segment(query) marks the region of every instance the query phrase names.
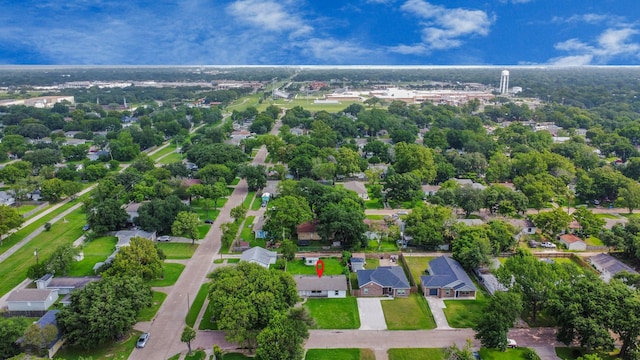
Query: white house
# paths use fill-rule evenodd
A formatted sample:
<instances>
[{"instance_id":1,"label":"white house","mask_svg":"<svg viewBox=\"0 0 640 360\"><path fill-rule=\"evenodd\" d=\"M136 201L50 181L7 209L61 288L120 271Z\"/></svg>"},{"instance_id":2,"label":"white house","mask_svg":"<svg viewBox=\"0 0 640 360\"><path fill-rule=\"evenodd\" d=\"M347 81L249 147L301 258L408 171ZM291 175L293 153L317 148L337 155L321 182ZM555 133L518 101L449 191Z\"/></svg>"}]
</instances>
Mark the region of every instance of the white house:
<instances>
[{"instance_id":1,"label":"white house","mask_svg":"<svg viewBox=\"0 0 640 360\"><path fill-rule=\"evenodd\" d=\"M36 289L26 288L12 291L9 295L6 300L9 312L44 312L52 305L53 305L58 298L58 291L51 289Z\"/></svg>"},{"instance_id":2,"label":"white house","mask_svg":"<svg viewBox=\"0 0 640 360\"><path fill-rule=\"evenodd\" d=\"M317 263L319 259L318 257L305 257L304 260L306 266L316 266Z\"/></svg>"},{"instance_id":3,"label":"white house","mask_svg":"<svg viewBox=\"0 0 640 360\"><path fill-rule=\"evenodd\" d=\"M596 255L589 258L589 261L600 274L602 279L607 282L617 274L624 271L633 274L638 274L634 269L613 257L607 254L602 253Z\"/></svg>"},{"instance_id":4,"label":"white house","mask_svg":"<svg viewBox=\"0 0 640 360\"><path fill-rule=\"evenodd\" d=\"M300 297L315 297L338 298L345 298L347 290L347 280L345 275L323 276L322 277L316 276L295 275L294 278L297 287L298 293Z\"/></svg>"},{"instance_id":5,"label":"white house","mask_svg":"<svg viewBox=\"0 0 640 360\"><path fill-rule=\"evenodd\" d=\"M271 265L276 263L277 258L277 253L272 251L267 250L261 247L257 247L257 246L244 251L241 255L240 261L246 261L251 263L255 263L263 267L267 268Z\"/></svg>"},{"instance_id":6,"label":"white house","mask_svg":"<svg viewBox=\"0 0 640 360\"><path fill-rule=\"evenodd\" d=\"M565 234L560 236L559 237L559 242L565 246L569 250L582 251L586 251L587 247L586 243L578 237L572 234Z\"/></svg>"}]
</instances>

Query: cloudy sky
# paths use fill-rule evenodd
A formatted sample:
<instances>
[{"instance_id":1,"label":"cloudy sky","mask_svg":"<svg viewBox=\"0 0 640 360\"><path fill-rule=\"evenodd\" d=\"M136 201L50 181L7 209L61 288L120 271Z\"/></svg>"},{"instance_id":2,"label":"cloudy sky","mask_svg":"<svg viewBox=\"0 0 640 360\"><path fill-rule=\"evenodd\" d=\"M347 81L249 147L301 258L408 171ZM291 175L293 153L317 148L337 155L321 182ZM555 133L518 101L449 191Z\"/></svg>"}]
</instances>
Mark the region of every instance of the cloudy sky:
<instances>
[{"instance_id":1,"label":"cloudy sky","mask_svg":"<svg viewBox=\"0 0 640 360\"><path fill-rule=\"evenodd\" d=\"M403 65L640 65L640 0L278 0L62 0L0 0L0 64L133 65Z\"/></svg>"}]
</instances>

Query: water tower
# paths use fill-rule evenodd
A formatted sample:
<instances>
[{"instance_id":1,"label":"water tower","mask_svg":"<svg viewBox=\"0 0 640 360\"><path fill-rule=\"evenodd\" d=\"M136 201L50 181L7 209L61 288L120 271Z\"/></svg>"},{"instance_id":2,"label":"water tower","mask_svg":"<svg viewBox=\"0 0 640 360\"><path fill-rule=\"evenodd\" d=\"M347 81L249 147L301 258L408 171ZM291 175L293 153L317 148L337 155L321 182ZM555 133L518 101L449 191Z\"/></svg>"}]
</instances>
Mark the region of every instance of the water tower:
<instances>
[{"instance_id":1,"label":"water tower","mask_svg":"<svg viewBox=\"0 0 640 360\"><path fill-rule=\"evenodd\" d=\"M501 73L500 84L500 86L499 90L501 95L506 95L508 94L509 86L509 71L504 69Z\"/></svg>"}]
</instances>

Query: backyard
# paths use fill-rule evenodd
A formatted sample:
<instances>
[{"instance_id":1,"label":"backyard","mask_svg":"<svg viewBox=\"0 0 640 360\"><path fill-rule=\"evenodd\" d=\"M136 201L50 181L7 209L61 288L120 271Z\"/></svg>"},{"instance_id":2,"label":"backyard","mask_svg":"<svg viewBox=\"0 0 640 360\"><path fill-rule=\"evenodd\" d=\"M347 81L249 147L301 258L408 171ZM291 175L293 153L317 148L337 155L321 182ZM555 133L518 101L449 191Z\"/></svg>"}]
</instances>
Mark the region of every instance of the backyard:
<instances>
[{"instance_id":1,"label":"backyard","mask_svg":"<svg viewBox=\"0 0 640 360\"><path fill-rule=\"evenodd\" d=\"M110 255L114 252L117 239L115 236L106 236L104 237L100 237L88 242L85 242L82 246L82 251L84 255L83 260L73 263L71 269L67 275L70 276L87 276L94 275L93 266L97 263L105 260Z\"/></svg>"},{"instance_id":2,"label":"backyard","mask_svg":"<svg viewBox=\"0 0 640 360\"><path fill-rule=\"evenodd\" d=\"M418 286L422 275L426 275L425 271L428 269L428 264L434 257L412 256L406 256L405 254L404 259L416 284L412 284Z\"/></svg>"},{"instance_id":3,"label":"backyard","mask_svg":"<svg viewBox=\"0 0 640 360\"><path fill-rule=\"evenodd\" d=\"M300 259L287 262L286 269L287 272L293 275L316 275L316 269L315 265L311 266L305 264L304 260ZM344 267L338 258L333 257L331 258L321 258L324 264L324 275L339 275L344 273Z\"/></svg>"},{"instance_id":4,"label":"backyard","mask_svg":"<svg viewBox=\"0 0 640 360\"><path fill-rule=\"evenodd\" d=\"M431 312L425 299L418 294L412 294L407 298L401 298L397 297L392 300L381 301L382 308L384 313L386 323L389 330L407 330L430 329L435 329L436 325Z\"/></svg>"},{"instance_id":5,"label":"backyard","mask_svg":"<svg viewBox=\"0 0 640 360\"><path fill-rule=\"evenodd\" d=\"M316 322L316 328L321 329L358 329L360 326L360 320L358 310L357 301L355 297L348 297L344 298L336 298L330 299L326 298L318 299L308 299L304 304Z\"/></svg>"}]
</instances>

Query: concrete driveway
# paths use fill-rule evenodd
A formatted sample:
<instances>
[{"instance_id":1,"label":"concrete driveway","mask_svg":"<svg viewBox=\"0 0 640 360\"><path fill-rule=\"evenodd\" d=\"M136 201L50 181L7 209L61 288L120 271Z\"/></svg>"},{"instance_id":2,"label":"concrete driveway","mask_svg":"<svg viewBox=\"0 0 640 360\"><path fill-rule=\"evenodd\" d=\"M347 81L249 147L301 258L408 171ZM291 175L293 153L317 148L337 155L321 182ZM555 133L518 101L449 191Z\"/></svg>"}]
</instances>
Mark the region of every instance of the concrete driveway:
<instances>
[{"instance_id":1,"label":"concrete driveway","mask_svg":"<svg viewBox=\"0 0 640 360\"><path fill-rule=\"evenodd\" d=\"M357 298L358 309L361 325L359 329L362 330L386 330L387 328L382 307L380 301L388 300L388 298Z\"/></svg>"},{"instance_id":2,"label":"concrete driveway","mask_svg":"<svg viewBox=\"0 0 640 360\"><path fill-rule=\"evenodd\" d=\"M437 329L452 329L449 325L443 310L446 306L443 299L435 297L429 296L425 296L426 299L433 315L434 319L436 323Z\"/></svg>"}]
</instances>

